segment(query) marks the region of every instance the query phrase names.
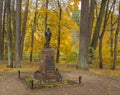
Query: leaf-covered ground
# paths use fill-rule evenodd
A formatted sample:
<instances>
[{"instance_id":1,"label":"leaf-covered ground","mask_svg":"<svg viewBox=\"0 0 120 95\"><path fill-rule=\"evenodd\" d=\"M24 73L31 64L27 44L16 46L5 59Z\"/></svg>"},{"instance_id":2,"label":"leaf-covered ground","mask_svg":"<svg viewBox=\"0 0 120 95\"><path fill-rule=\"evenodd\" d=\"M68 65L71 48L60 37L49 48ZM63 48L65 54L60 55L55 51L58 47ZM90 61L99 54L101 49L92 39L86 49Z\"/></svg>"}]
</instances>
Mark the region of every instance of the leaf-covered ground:
<instances>
[{"instance_id":1,"label":"leaf-covered ground","mask_svg":"<svg viewBox=\"0 0 120 95\"><path fill-rule=\"evenodd\" d=\"M1 62L0 60L0 73L6 73L4 72L9 73L11 72L12 73L19 71L17 70L21 70L23 72L33 72L39 69L39 65L40 63L39 62L35 63L26 62L22 62L22 68L9 68L5 67L7 66L7 61L3 61ZM93 65L89 67L89 72L95 73L95 74L107 76L120 78L120 68L119 66L116 70L112 70L108 68L100 69L97 67ZM71 71L76 71L76 67L74 63L73 65L67 64L56 64L56 69L57 67L59 71L64 71L62 72Z\"/></svg>"},{"instance_id":2,"label":"leaf-covered ground","mask_svg":"<svg viewBox=\"0 0 120 95\"><path fill-rule=\"evenodd\" d=\"M20 69L23 72L28 73L28 72L32 74L35 71L39 69L39 62L38 64L32 63L27 64L26 62L26 64L22 64L22 68L17 68L9 69L11 68L6 68L6 64L0 64L0 95L120 95L120 71L119 69L112 71L114 70L106 69L102 70L94 68L90 68L89 71L77 70L76 69L74 65L72 66L64 64L60 65L62 64L57 65L58 68L61 73L64 77L74 81L78 82L78 77L81 76L82 76L82 80L80 85L75 86L57 87L40 89L36 89L32 90L25 85L25 83L18 79L17 71Z\"/></svg>"}]
</instances>

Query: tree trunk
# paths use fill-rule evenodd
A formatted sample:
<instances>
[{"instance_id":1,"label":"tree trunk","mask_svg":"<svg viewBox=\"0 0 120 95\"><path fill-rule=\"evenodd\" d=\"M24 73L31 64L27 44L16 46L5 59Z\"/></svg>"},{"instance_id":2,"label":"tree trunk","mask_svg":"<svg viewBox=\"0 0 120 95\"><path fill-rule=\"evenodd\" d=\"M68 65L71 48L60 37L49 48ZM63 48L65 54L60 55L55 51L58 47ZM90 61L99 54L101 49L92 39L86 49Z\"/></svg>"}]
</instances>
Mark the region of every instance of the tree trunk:
<instances>
[{"instance_id":1,"label":"tree trunk","mask_svg":"<svg viewBox=\"0 0 120 95\"><path fill-rule=\"evenodd\" d=\"M88 42L87 40L88 44L88 49L90 50L89 46L90 48L90 45L91 37L93 25L94 19L94 14L95 4L95 0L91 0L90 9L89 16L88 29L88 34L87 32L88 36ZM91 61L89 58L89 63L92 63L92 60ZM90 59L90 54L88 54L88 56Z\"/></svg>"},{"instance_id":2,"label":"tree trunk","mask_svg":"<svg viewBox=\"0 0 120 95\"><path fill-rule=\"evenodd\" d=\"M10 5L10 0L6 0L6 5L7 9L6 7L7 17L7 36L8 40L7 45L8 43L7 47L8 45L8 67L11 67L12 69L13 65L12 52L12 38L11 25L11 18Z\"/></svg>"},{"instance_id":3,"label":"tree trunk","mask_svg":"<svg viewBox=\"0 0 120 95\"><path fill-rule=\"evenodd\" d=\"M78 68L86 69L87 71L88 67L88 39L87 38L88 34L87 36L88 30L88 22L89 8L89 2L86 0L82 0L81 3L81 15L80 30L80 48L79 53L78 64Z\"/></svg>"},{"instance_id":4,"label":"tree trunk","mask_svg":"<svg viewBox=\"0 0 120 95\"><path fill-rule=\"evenodd\" d=\"M99 16L97 20L96 26L94 31L93 38L91 43L91 47L96 50L97 45L100 31L101 26L103 17L104 15L105 8L107 0L102 0L102 2L100 10Z\"/></svg>"},{"instance_id":5,"label":"tree trunk","mask_svg":"<svg viewBox=\"0 0 120 95\"><path fill-rule=\"evenodd\" d=\"M108 0L108 2L107 2L106 13L105 12L104 25L103 25L103 29L101 34L100 37L99 37L100 39L99 39L100 40L100 43L99 43L99 58L100 58L100 64L99 64L99 68L103 69L103 62L102 62L102 41L103 41L103 38L105 33L105 29L106 29L107 23L111 12L109 11L109 8L110 8L110 10L112 9L114 2L112 3L111 7L109 7L109 3L110 1ZM109 11L109 12L108 12Z\"/></svg>"},{"instance_id":6,"label":"tree trunk","mask_svg":"<svg viewBox=\"0 0 120 95\"><path fill-rule=\"evenodd\" d=\"M15 29L16 24L14 23L16 23L15 19L16 19L15 13L16 13L14 8L15 4L15 0L11 0L11 15L12 21L11 19L12 24L11 22L12 27L13 39L13 44L14 42L13 46L13 50L15 50L15 40L16 42L15 37L15 31L16 27ZM13 52L13 56L15 56L15 52Z\"/></svg>"},{"instance_id":7,"label":"tree trunk","mask_svg":"<svg viewBox=\"0 0 120 95\"><path fill-rule=\"evenodd\" d=\"M30 0L26 0L26 5L24 15L23 23L22 26L23 24L22 29L21 44L21 49L20 54L21 52L20 56L22 61L23 50L24 42L24 40L26 32L26 26L28 14L29 1Z\"/></svg>"},{"instance_id":8,"label":"tree trunk","mask_svg":"<svg viewBox=\"0 0 120 95\"><path fill-rule=\"evenodd\" d=\"M16 21L15 34L15 64L16 62L15 66L17 67L21 67L20 56L20 40L21 26L21 0L16 0Z\"/></svg>"},{"instance_id":9,"label":"tree trunk","mask_svg":"<svg viewBox=\"0 0 120 95\"><path fill-rule=\"evenodd\" d=\"M15 28L16 30L15 25L15 12L14 8L15 4L15 0L11 0L11 9L12 21L13 29L14 37L15 39Z\"/></svg>"},{"instance_id":10,"label":"tree trunk","mask_svg":"<svg viewBox=\"0 0 120 95\"><path fill-rule=\"evenodd\" d=\"M111 13L111 35L110 40L111 38L110 42L111 40L110 47L110 53L111 55L109 56L113 57L113 35L114 27L116 20L114 23L113 20L114 20L113 17L115 9L115 2L113 5L113 9ZM116 0L113 1L116 2Z\"/></svg>"},{"instance_id":11,"label":"tree trunk","mask_svg":"<svg viewBox=\"0 0 120 95\"><path fill-rule=\"evenodd\" d=\"M99 38L100 41L99 46L99 57L100 63L99 64L99 68L103 69L102 55L102 43L105 32L106 26L108 21L109 13L108 15L108 10L109 0L108 0L107 4L106 11L104 19L104 23L102 32Z\"/></svg>"},{"instance_id":12,"label":"tree trunk","mask_svg":"<svg viewBox=\"0 0 120 95\"><path fill-rule=\"evenodd\" d=\"M114 48L114 56L113 65L112 69L114 70L116 67L117 57L117 53L118 41L118 36L120 28L120 0L119 3L119 11L118 24L117 29L115 35Z\"/></svg>"},{"instance_id":13,"label":"tree trunk","mask_svg":"<svg viewBox=\"0 0 120 95\"><path fill-rule=\"evenodd\" d=\"M99 64L99 68L103 69L103 65L102 58L102 41L103 37L104 36L100 37L99 48L99 57L100 63Z\"/></svg>"},{"instance_id":14,"label":"tree trunk","mask_svg":"<svg viewBox=\"0 0 120 95\"><path fill-rule=\"evenodd\" d=\"M33 51L34 39L34 33L36 30L36 26L37 22L36 17L37 19L37 11L35 11L34 21L33 24L31 37L31 45L30 58L30 62L32 62L33 56ZM38 7L38 3L37 5L38 1L36 1L36 10Z\"/></svg>"},{"instance_id":15,"label":"tree trunk","mask_svg":"<svg viewBox=\"0 0 120 95\"><path fill-rule=\"evenodd\" d=\"M88 30L88 45L90 45L90 43L92 31L94 19L94 14L95 4L95 0L91 0L90 10L89 15Z\"/></svg>"},{"instance_id":16,"label":"tree trunk","mask_svg":"<svg viewBox=\"0 0 120 95\"><path fill-rule=\"evenodd\" d=\"M4 3L3 14L2 18L3 20L2 24L3 22L2 28L2 32L3 30L1 37L2 35L1 42L2 40L2 45L1 48L2 52L1 55L2 53L2 58L4 61L4 51L5 51L4 47L5 47L4 41L5 35L4 37L5 27L5 19L6 7L5 1L6 2L5 0Z\"/></svg>"},{"instance_id":17,"label":"tree trunk","mask_svg":"<svg viewBox=\"0 0 120 95\"><path fill-rule=\"evenodd\" d=\"M3 58L3 49L2 51L3 44L2 42L3 36L2 37L3 32L2 30L3 26L3 22L2 24L3 20L2 18L3 10L3 0L0 0L0 60L4 59Z\"/></svg>"},{"instance_id":18,"label":"tree trunk","mask_svg":"<svg viewBox=\"0 0 120 95\"><path fill-rule=\"evenodd\" d=\"M58 0L59 13L59 18L58 31L58 45L57 50L56 63L59 63L60 50L60 41L61 29L61 25L60 24L62 12L60 1Z\"/></svg>"}]
</instances>

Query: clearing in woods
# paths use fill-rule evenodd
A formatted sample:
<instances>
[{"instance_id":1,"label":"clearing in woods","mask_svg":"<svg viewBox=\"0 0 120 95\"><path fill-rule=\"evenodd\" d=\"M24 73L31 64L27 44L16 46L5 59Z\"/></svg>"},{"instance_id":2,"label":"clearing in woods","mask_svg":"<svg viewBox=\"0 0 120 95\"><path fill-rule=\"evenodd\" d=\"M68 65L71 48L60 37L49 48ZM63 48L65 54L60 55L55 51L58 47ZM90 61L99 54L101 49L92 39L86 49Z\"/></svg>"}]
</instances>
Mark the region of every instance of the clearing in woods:
<instances>
[{"instance_id":1,"label":"clearing in woods","mask_svg":"<svg viewBox=\"0 0 120 95\"><path fill-rule=\"evenodd\" d=\"M120 95L120 80L119 78L103 76L88 72L89 71L75 70L77 71L61 72L61 73L63 76L72 80L74 80L78 82L78 77L79 75L82 76L82 83L78 86L59 87L55 88L55 87L53 88L37 89L32 90L26 87L26 86L23 82L18 79L17 74L18 73L0 73L0 95Z\"/></svg>"}]
</instances>

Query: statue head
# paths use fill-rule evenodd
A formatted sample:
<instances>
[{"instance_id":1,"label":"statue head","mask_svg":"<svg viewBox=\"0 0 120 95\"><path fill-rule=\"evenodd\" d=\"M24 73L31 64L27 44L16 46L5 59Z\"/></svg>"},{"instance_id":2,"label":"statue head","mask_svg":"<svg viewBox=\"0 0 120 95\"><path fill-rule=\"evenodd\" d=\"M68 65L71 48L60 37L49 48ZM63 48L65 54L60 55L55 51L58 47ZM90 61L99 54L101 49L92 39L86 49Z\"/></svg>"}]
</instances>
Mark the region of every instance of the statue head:
<instances>
[{"instance_id":1,"label":"statue head","mask_svg":"<svg viewBox=\"0 0 120 95\"><path fill-rule=\"evenodd\" d=\"M48 26L47 30L49 31L50 30Z\"/></svg>"}]
</instances>

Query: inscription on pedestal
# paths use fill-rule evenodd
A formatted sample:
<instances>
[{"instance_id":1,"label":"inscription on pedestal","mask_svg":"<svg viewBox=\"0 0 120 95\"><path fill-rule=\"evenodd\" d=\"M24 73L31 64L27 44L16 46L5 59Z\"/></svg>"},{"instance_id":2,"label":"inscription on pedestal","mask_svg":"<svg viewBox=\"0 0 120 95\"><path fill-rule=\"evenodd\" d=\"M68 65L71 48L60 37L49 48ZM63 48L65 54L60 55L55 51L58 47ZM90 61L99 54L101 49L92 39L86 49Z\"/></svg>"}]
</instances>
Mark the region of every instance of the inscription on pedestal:
<instances>
[{"instance_id":1,"label":"inscription on pedestal","mask_svg":"<svg viewBox=\"0 0 120 95\"><path fill-rule=\"evenodd\" d=\"M43 73L50 72L54 72L55 70L54 57L54 50L50 48L44 48L42 51L42 56L41 54L42 57L41 58L40 71Z\"/></svg>"},{"instance_id":2,"label":"inscription on pedestal","mask_svg":"<svg viewBox=\"0 0 120 95\"><path fill-rule=\"evenodd\" d=\"M46 56L46 71L49 71L54 70L55 66L54 68L54 61L53 56Z\"/></svg>"}]
</instances>

